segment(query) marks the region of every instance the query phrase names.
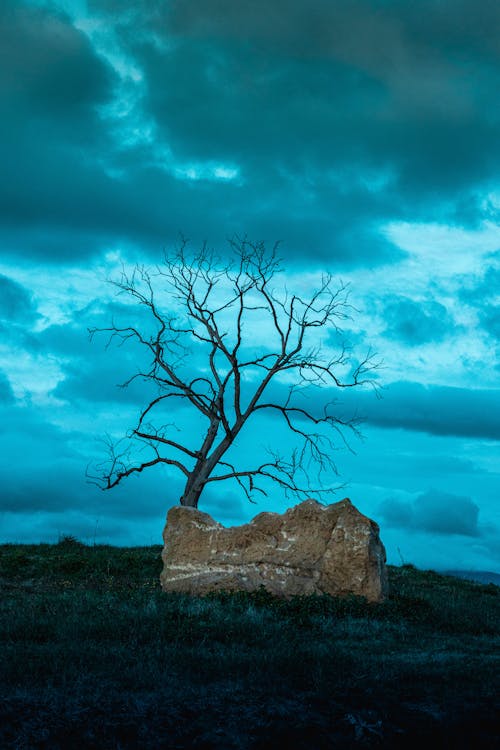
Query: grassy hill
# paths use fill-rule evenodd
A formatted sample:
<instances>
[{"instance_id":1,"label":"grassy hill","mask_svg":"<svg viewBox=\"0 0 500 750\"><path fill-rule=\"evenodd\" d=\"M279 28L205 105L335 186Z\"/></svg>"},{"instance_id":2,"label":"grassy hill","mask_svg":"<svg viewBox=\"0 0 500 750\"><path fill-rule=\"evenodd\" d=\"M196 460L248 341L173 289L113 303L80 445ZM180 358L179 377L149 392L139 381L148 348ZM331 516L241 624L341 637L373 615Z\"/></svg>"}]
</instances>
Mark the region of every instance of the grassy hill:
<instances>
[{"instance_id":1,"label":"grassy hill","mask_svg":"<svg viewBox=\"0 0 500 750\"><path fill-rule=\"evenodd\" d=\"M56 545L0 545L0 748L11 748L142 748L253 748L274 748L281 743L290 748L402 748L417 742L432 742L432 747L496 748L498 731L500 588L404 566L389 568L391 595L386 604L371 605L358 598L309 597L280 601L265 594L224 594L203 598L164 594L159 590L160 547L136 548L88 547L69 537Z\"/></svg>"}]
</instances>

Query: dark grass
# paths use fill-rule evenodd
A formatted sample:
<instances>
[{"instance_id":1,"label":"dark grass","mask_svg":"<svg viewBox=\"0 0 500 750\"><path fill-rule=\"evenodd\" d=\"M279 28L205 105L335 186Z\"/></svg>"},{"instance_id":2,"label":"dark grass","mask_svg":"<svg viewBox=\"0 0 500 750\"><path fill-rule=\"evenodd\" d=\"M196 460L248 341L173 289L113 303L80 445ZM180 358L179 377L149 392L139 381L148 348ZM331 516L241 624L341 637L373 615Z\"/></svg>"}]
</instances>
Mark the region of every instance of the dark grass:
<instances>
[{"instance_id":1,"label":"dark grass","mask_svg":"<svg viewBox=\"0 0 500 750\"><path fill-rule=\"evenodd\" d=\"M500 588L418 570L411 566L389 567L391 595L386 604L371 605L358 598L313 597L276 600L262 591L255 594L219 594L201 599L159 591L160 547L134 548L88 547L69 537L56 545L0 545L0 748L272 748L280 746L309 749L363 747L397 748L424 741L441 748L497 748L498 730Z\"/></svg>"}]
</instances>

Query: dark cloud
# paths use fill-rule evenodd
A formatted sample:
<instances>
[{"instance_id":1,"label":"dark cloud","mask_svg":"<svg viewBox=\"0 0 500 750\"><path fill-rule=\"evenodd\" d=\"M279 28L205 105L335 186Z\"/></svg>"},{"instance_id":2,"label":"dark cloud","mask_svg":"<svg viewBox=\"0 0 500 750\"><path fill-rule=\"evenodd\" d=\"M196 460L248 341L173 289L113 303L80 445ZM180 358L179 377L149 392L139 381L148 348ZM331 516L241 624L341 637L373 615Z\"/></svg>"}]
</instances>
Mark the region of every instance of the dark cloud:
<instances>
[{"instance_id":1,"label":"dark cloud","mask_svg":"<svg viewBox=\"0 0 500 750\"><path fill-rule=\"evenodd\" d=\"M3 111L2 166L9 179L3 182L4 246L13 254L45 256L58 260L95 253L116 243L130 243L153 254L183 231L198 242L208 239L216 243L236 232L267 240L284 239L290 257L324 263L392 262L401 255L379 232L381 222L420 217L471 223L483 214L478 194L497 173L500 157L497 133L498 114L488 93L498 87L498 67L489 29L499 14L493 7L462 2L456 12L444 14L439 2L427 2L425 18L410 5L391 1L375 9L369 1L316 4L314 12L305 0L246 3L212 0L208 2L142 3L138 11L105 0L91 4L90 12L104 18L128 57L144 74L144 83L126 84L65 14L8 1L0 12L0 40L4 38L2 78ZM208 164L239 170L236 180L218 179L202 172ZM119 121L105 113L105 106L122 107L129 93L135 102ZM201 170L197 180L175 173L176 168ZM151 132L153 138L136 141L130 133Z\"/></svg>"},{"instance_id":2,"label":"dark cloud","mask_svg":"<svg viewBox=\"0 0 500 750\"><path fill-rule=\"evenodd\" d=\"M414 346L431 342L441 341L453 332L455 322L445 306L435 301L423 301L417 302L404 297L395 297L385 306L384 317L387 327L383 335L399 340L410 346Z\"/></svg>"},{"instance_id":3,"label":"dark cloud","mask_svg":"<svg viewBox=\"0 0 500 750\"><path fill-rule=\"evenodd\" d=\"M426 386L418 382L398 381L375 391L371 388L331 389L324 387L307 388L294 395L294 404L310 410L317 415L322 414L324 403L331 403L331 413L344 420L354 418L359 420L362 431L364 424L391 429L400 429L444 436L452 436L500 440L500 389L463 388L432 385ZM274 383L266 391L266 400L283 403L288 392L284 386Z\"/></svg>"},{"instance_id":4,"label":"dark cloud","mask_svg":"<svg viewBox=\"0 0 500 750\"><path fill-rule=\"evenodd\" d=\"M306 1L239 4L215 0L207 3L180 2L150 6L151 14L144 13L146 33L136 34L137 17L121 28L122 38L146 72L149 84L146 102L166 140L182 158L232 160L241 165L244 175L255 181L259 174L275 180L285 171L303 181L318 168L347 185L357 173L369 181L389 175L388 193L396 206L405 200L405 211L432 210L445 195L456 200L473 183L493 179L500 156L497 135L498 110L489 108L489 92L498 82L497 52L494 45L477 45L489 23L498 20L498 11L463 2L458 12L443 14L440 3L427 3L425 18L408 4L388 3L376 10L370 2L321 3L313 12ZM462 26L465 16L472 28L466 33ZM155 44L147 39L155 32Z\"/></svg>"},{"instance_id":5,"label":"dark cloud","mask_svg":"<svg viewBox=\"0 0 500 750\"><path fill-rule=\"evenodd\" d=\"M250 37L269 41L280 49L284 47L308 57L343 54L377 70L390 69L393 58L397 52L403 63L405 52L409 55L423 44L439 49L473 49L484 59L496 59L498 54L496 29L500 20L500 12L494 0L488 0L479 7L471 0L458 0L452 13L438 0L423 0L416 6L403 0L389 0L375 7L370 0L338 0L334 3L318 2L313 8L304 0L273 0L272 4L261 0L236 6L229 0L211 0L200 7L192 0L176 0L172 2L150 3L150 21L158 25L162 22L169 21L174 32L183 35L187 33L204 36L208 33L242 39ZM113 11L120 10L120 3L104 0L93 0L93 5ZM380 45L372 44L378 38Z\"/></svg>"},{"instance_id":6,"label":"dark cloud","mask_svg":"<svg viewBox=\"0 0 500 750\"><path fill-rule=\"evenodd\" d=\"M132 519L146 518L178 500L180 485L178 476L172 477L160 469L151 471L140 482L132 480L106 493L89 482L86 473L106 458L105 450L97 435L102 413L95 408L93 412L96 422L96 434L83 433L76 429L63 428L54 422L64 420L65 411L55 405L46 411L29 406L17 406L7 403L1 407L0 422L0 451L3 458L0 470L0 511L25 514L44 512L78 511L91 515L122 516Z\"/></svg>"},{"instance_id":7,"label":"dark cloud","mask_svg":"<svg viewBox=\"0 0 500 750\"><path fill-rule=\"evenodd\" d=\"M379 505L378 513L387 525L393 527L410 529L413 524L413 505L397 498L388 498Z\"/></svg>"},{"instance_id":8,"label":"dark cloud","mask_svg":"<svg viewBox=\"0 0 500 750\"><path fill-rule=\"evenodd\" d=\"M397 498L389 498L380 504L379 511L380 515L389 526L446 535L457 534L468 536L479 536L478 524L479 508L470 498L434 490L430 490L418 496L413 502L404 501Z\"/></svg>"},{"instance_id":9,"label":"dark cloud","mask_svg":"<svg viewBox=\"0 0 500 750\"><path fill-rule=\"evenodd\" d=\"M390 385L382 391L382 398L378 399L359 393L352 398L357 404L357 411L368 423L383 427L419 431L439 435L479 437L494 440L500 440L500 391L496 389L473 389L439 386L425 386L419 383L402 381Z\"/></svg>"},{"instance_id":10,"label":"dark cloud","mask_svg":"<svg viewBox=\"0 0 500 750\"><path fill-rule=\"evenodd\" d=\"M115 80L111 67L95 52L85 34L75 28L67 17L58 12L8 0L0 8L0 44L1 54L0 77L0 156L4 178L0 183L0 200L3 229L2 243L7 254L34 255L38 246L46 257L72 257L77 246L75 229L86 227L82 217L87 216L93 235L100 230L90 219L89 207L96 206L95 193L105 195L104 187L112 183L105 175L100 164L111 142L98 109L112 99ZM58 250L57 233L66 227L63 251ZM56 234L49 239L47 235L49 230Z\"/></svg>"},{"instance_id":11,"label":"dark cloud","mask_svg":"<svg viewBox=\"0 0 500 750\"><path fill-rule=\"evenodd\" d=\"M30 322L37 316L36 309L31 293L19 283L8 277L0 274L0 320L9 321Z\"/></svg>"},{"instance_id":12,"label":"dark cloud","mask_svg":"<svg viewBox=\"0 0 500 750\"><path fill-rule=\"evenodd\" d=\"M30 518L37 537L40 518L44 518L44 536L57 535L57 530L86 537L94 530L96 521L99 520L98 536L107 532L112 539L121 536L123 524L130 525L132 544L141 538L141 530L152 520L157 519L157 530L160 535L166 511L179 500L184 484L183 476L160 467L154 467L140 476L133 476L112 490L103 491L92 482L91 476L106 459L105 447L98 437L63 428L53 423L47 414L32 407L13 406L7 393L9 403L2 404L4 392L4 380L0 377L0 452L3 459L0 468L0 513L12 514L24 524ZM218 487L209 487L204 497L204 508L222 521L236 524L246 502L238 495ZM102 414L97 405L93 407L97 433ZM53 405L50 416L61 421L63 412ZM63 529L55 525L63 523Z\"/></svg>"},{"instance_id":13,"label":"dark cloud","mask_svg":"<svg viewBox=\"0 0 500 750\"><path fill-rule=\"evenodd\" d=\"M60 460L55 462L44 472L40 466L34 466L23 476L14 478L6 472L0 472L0 479L3 488L0 503L0 511L19 514L79 512L92 517L106 516L125 519L129 522L142 520L144 523L150 517L160 514L177 501L181 494L182 489L176 480L169 477L167 483L165 475L152 471L147 477L139 482L133 478L119 487L108 491L104 491L90 484L86 476L86 464L82 461L68 461ZM168 484L168 492L163 488Z\"/></svg>"},{"instance_id":14,"label":"dark cloud","mask_svg":"<svg viewBox=\"0 0 500 750\"><path fill-rule=\"evenodd\" d=\"M0 12L0 48L2 52L2 64L0 70L0 89L3 101L15 106L17 110L42 119L48 118L55 128L69 122L83 133L82 117L87 121L94 106L107 100L109 93L109 69L95 54L86 36L73 27L69 19L60 13L15 2L11 0L4 0Z\"/></svg>"},{"instance_id":15,"label":"dark cloud","mask_svg":"<svg viewBox=\"0 0 500 750\"><path fill-rule=\"evenodd\" d=\"M375 391L369 387L349 389L334 389L325 387L308 387L296 392L293 397L293 405L309 410L316 416L322 415L324 405L329 404L329 413L343 420L356 419L363 432L363 424L386 428L428 433L433 435L481 438L500 441L500 389L462 388L432 385L426 386L418 382L398 381ZM265 390L265 401L284 404L288 394L288 386L274 382Z\"/></svg>"}]
</instances>

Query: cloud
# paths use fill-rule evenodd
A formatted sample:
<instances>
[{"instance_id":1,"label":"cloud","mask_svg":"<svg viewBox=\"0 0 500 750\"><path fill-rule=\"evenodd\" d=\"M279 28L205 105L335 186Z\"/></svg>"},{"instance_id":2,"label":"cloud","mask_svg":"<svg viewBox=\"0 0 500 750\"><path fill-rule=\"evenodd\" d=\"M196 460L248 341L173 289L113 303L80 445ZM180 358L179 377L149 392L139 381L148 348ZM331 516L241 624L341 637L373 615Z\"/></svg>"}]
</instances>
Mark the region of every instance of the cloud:
<instances>
[{"instance_id":1,"label":"cloud","mask_svg":"<svg viewBox=\"0 0 500 750\"><path fill-rule=\"evenodd\" d=\"M31 322L36 316L36 308L31 293L20 284L4 275L0 274L0 320L11 321Z\"/></svg>"},{"instance_id":2,"label":"cloud","mask_svg":"<svg viewBox=\"0 0 500 750\"><path fill-rule=\"evenodd\" d=\"M481 322L485 330L493 337L500 341L500 305L485 305L480 315Z\"/></svg>"},{"instance_id":3,"label":"cloud","mask_svg":"<svg viewBox=\"0 0 500 750\"><path fill-rule=\"evenodd\" d=\"M413 506L409 503L403 501L397 498L388 498L380 504L378 511L381 518L390 526L409 529L413 524Z\"/></svg>"},{"instance_id":4,"label":"cloud","mask_svg":"<svg viewBox=\"0 0 500 750\"><path fill-rule=\"evenodd\" d=\"M308 409L315 415L322 414L324 404L330 404L331 413L345 420L358 419L362 430L364 423L388 429L400 429L444 436L454 436L500 440L500 389L463 388L432 385L427 386L417 382L400 381L392 383L378 391L379 399L371 388L355 388L351 390L330 389L326 387L309 388L295 394L294 405ZM282 385L275 383L266 390L267 398L283 404L289 390Z\"/></svg>"},{"instance_id":5,"label":"cloud","mask_svg":"<svg viewBox=\"0 0 500 750\"><path fill-rule=\"evenodd\" d=\"M73 404L78 403L85 408L102 408L115 404L143 407L158 395L158 388L148 377L134 377L140 373L149 373L154 358L150 350L133 338L123 341L117 337L111 338L110 326L123 327L134 326L147 341L157 328L156 321L144 305L118 303L94 300L84 308L75 310L68 322L47 327L32 338L32 349L37 353L60 360L61 378L50 395ZM206 366L207 360L199 361L196 345L187 358L186 370L188 379L193 378L198 366ZM179 407L177 399L168 402L168 412L176 411ZM93 336L89 337L88 329L97 329Z\"/></svg>"},{"instance_id":6,"label":"cloud","mask_svg":"<svg viewBox=\"0 0 500 750\"><path fill-rule=\"evenodd\" d=\"M422 344L441 341L454 330L454 322L452 317L445 306L435 301L416 301L400 296L391 299L386 305L383 319L388 323L384 335L402 342L410 346L416 346Z\"/></svg>"},{"instance_id":7,"label":"cloud","mask_svg":"<svg viewBox=\"0 0 500 750\"><path fill-rule=\"evenodd\" d=\"M446 535L452 535L456 534L475 537L479 535L478 523L479 507L473 502L471 498L435 490L431 490L420 495L412 502L399 499L394 497L388 498L380 504L379 511L380 515L389 526L393 527Z\"/></svg>"},{"instance_id":8,"label":"cloud","mask_svg":"<svg viewBox=\"0 0 500 750\"><path fill-rule=\"evenodd\" d=\"M74 27L67 16L53 9L39 8L7 0L0 9L0 46L2 50L2 61L0 76L0 157L5 178L0 183L0 199L3 228L2 242L7 253L30 255L42 244L45 255L71 255L76 243L70 240L76 225L82 228L81 216L89 215L85 204L93 205L95 192L104 194L107 181L98 163L110 148L111 142L98 109L111 99L115 79L111 67L96 53L85 34ZM65 247L63 253L57 251L57 240L52 248L48 236L43 243L44 231L66 227Z\"/></svg>"},{"instance_id":9,"label":"cloud","mask_svg":"<svg viewBox=\"0 0 500 750\"><path fill-rule=\"evenodd\" d=\"M14 403L14 395L8 379L4 373L0 371L0 404L10 403Z\"/></svg>"},{"instance_id":10,"label":"cloud","mask_svg":"<svg viewBox=\"0 0 500 750\"><path fill-rule=\"evenodd\" d=\"M61 13L5 0L0 11L0 37L2 49L2 63L1 73L2 95L20 110L28 110L32 115L47 116L56 124L67 121L82 128L84 123L78 122L79 118L89 116L89 110L96 104L105 101L109 93L109 69L93 52L86 36L76 29L65 15Z\"/></svg>"},{"instance_id":11,"label":"cloud","mask_svg":"<svg viewBox=\"0 0 500 750\"><path fill-rule=\"evenodd\" d=\"M487 265L484 269L481 277L464 277L460 279L461 283L460 296L466 303L481 305L486 300L490 301L492 297L494 297L500 294L500 265ZM498 260L500 263L500 253L496 253Z\"/></svg>"},{"instance_id":12,"label":"cloud","mask_svg":"<svg viewBox=\"0 0 500 750\"><path fill-rule=\"evenodd\" d=\"M2 405L1 401L0 451L3 459L0 471L0 511L21 514L48 512L80 511L86 514L122 517L140 520L163 511L165 504L177 502L182 484L177 476L161 470L151 471L140 482L132 480L113 490L106 493L88 482L87 467L100 462L106 458L103 447L99 441L95 424L100 422L101 414L95 410L91 417L94 422L94 431L82 431L76 424L76 414L72 412L73 424L62 426L54 422L54 407L44 410L29 406L14 405L9 401ZM56 410L56 417L65 423L63 410Z\"/></svg>"},{"instance_id":13,"label":"cloud","mask_svg":"<svg viewBox=\"0 0 500 750\"><path fill-rule=\"evenodd\" d=\"M370 424L388 428L399 428L430 433L435 435L464 436L496 440L500 440L500 389L462 388L431 385L427 386L414 382L401 381L387 386L382 392L382 398L378 400L366 393L353 394L351 403L356 405L356 412Z\"/></svg>"},{"instance_id":14,"label":"cloud","mask_svg":"<svg viewBox=\"0 0 500 750\"><path fill-rule=\"evenodd\" d=\"M479 46L478 40L487 23L498 21L498 12L462 3L458 15L444 15L439 3L427 2L425 18L410 6L390 2L376 12L371 2L321 4L312 14L305 0L236 6L228 1L215 0L202 5L183 1L162 6L152 5L143 17L145 33L136 35L137 17L121 27L122 40L145 72L149 85L144 104L175 153L184 158L229 160L254 179L267 172L267 181L279 181L285 173L315 180L315 166L348 184L352 173L390 177L385 188L396 206L403 200L407 211L432 210L438 196L457 199L471 184L493 179L500 155L494 119L484 115L493 82L499 83L494 45ZM466 16L471 27L467 33L460 27Z\"/></svg>"},{"instance_id":15,"label":"cloud","mask_svg":"<svg viewBox=\"0 0 500 750\"><path fill-rule=\"evenodd\" d=\"M159 392L146 378L136 378L127 387L121 387L138 371L137 362L132 355L125 356L120 352L118 356L114 353L107 352L104 356L93 356L87 361L75 359L64 368L64 378L51 393L54 397L74 403L75 400L82 400L91 404L130 404L140 406L146 406ZM169 404L170 412L175 408L174 404Z\"/></svg>"},{"instance_id":16,"label":"cloud","mask_svg":"<svg viewBox=\"0 0 500 750\"><path fill-rule=\"evenodd\" d=\"M469 23L468 31L434 2L427 2L425 19L410 6L393 1L376 10L369 1L318 4L313 14L305 1L239 4L218 0L206 2L142 3L139 12L105 0L94 2L78 27L62 12L7 2L0 13L0 38L4 38L2 164L10 180L4 184L4 243L10 253L65 259L90 255L120 243L135 244L151 255L183 231L198 242L208 239L216 243L237 231L270 241L284 239L291 258L329 264L391 263L403 255L379 230L388 221L417 219L474 222L484 214L480 198L497 173L500 160L496 113L491 108L489 93L499 83L494 46L477 42L499 15L491 9L462 2L457 16Z\"/></svg>"},{"instance_id":17,"label":"cloud","mask_svg":"<svg viewBox=\"0 0 500 750\"><path fill-rule=\"evenodd\" d=\"M14 406L4 380L0 377L0 452L3 458L0 470L0 513L6 521L2 528L3 542L6 537L20 541L47 539L56 540L58 532L75 534L80 537L91 537L98 520L98 539L105 535L114 543L150 544L149 534L156 533L159 539L167 510L180 499L185 480L178 472L156 467L139 476L133 476L112 490L103 491L92 483L88 476L106 457L104 449L96 437L102 414L95 409L92 416L94 431L82 432L75 426L62 427L51 421L51 410L43 411L31 406ZM236 494L218 486L207 488L202 506L223 522L237 523L241 513L245 513L246 501ZM20 538L20 528L27 530L28 538ZM65 415L59 411L59 420Z\"/></svg>"},{"instance_id":18,"label":"cloud","mask_svg":"<svg viewBox=\"0 0 500 750\"><path fill-rule=\"evenodd\" d=\"M464 275L458 279L460 286L458 292L458 296L461 302L466 304L476 311L480 324L485 331L495 338L500 338L499 304L500 294L500 252L498 251L490 254L482 269L482 273L471 275Z\"/></svg>"}]
</instances>

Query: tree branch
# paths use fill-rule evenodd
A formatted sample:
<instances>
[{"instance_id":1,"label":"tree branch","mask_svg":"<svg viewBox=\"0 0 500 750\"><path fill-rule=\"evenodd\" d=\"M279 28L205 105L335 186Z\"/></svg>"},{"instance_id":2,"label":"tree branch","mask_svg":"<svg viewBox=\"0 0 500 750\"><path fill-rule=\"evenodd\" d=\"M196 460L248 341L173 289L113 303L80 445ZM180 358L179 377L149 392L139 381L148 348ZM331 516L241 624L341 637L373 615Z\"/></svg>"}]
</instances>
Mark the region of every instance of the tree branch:
<instances>
[{"instance_id":1,"label":"tree branch","mask_svg":"<svg viewBox=\"0 0 500 750\"><path fill-rule=\"evenodd\" d=\"M287 492L318 494L326 490L309 482L308 473L315 465L319 483L328 472L338 473L332 457L338 442L350 449L345 433L359 434L358 421L335 414L332 401L324 406L323 413L315 413L295 400L299 387L322 386L343 390L377 383L368 375L379 367L371 352L352 367L348 350L344 345L335 353L320 346L317 331L322 329L340 332L339 323L350 317L349 286L342 283L335 288L330 274L324 274L317 288L307 297L292 293L281 283L273 289L272 282L281 270L277 243L268 252L264 244L237 237L230 241L232 259L222 261L205 245L191 257L184 238L175 253L165 255L164 262L154 273L139 265L130 274L124 270L114 286L148 312L149 333L137 324L88 330L92 339L98 331L108 334L106 346L134 341L146 352L150 364L121 384L125 387L138 378L154 383L159 392L141 411L129 441L142 441L154 454L150 461L134 461L111 446L109 466L99 481L107 488L113 487L126 477L160 463L178 468L187 478L182 502L196 505L203 487L210 482L235 479L250 500L252 492L266 492L256 479L272 480ZM271 451L272 460L260 464L257 469L243 471L224 457L252 414L266 411L277 412L298 446L288 461ZM200 436L198 450L187 446L187 435L174 439L169 431L175 425L158 423L162 410L171 398L181 399L189 409L209 420L205 433ZM272 382L292 383L287 396L281 400L265 397ZM161 298L159 281L166 285L166 295ZM252 352L259 339L264 342L259 352ZM217 473L217 465L227 471Z\"/></svg>"}]
</instances>

